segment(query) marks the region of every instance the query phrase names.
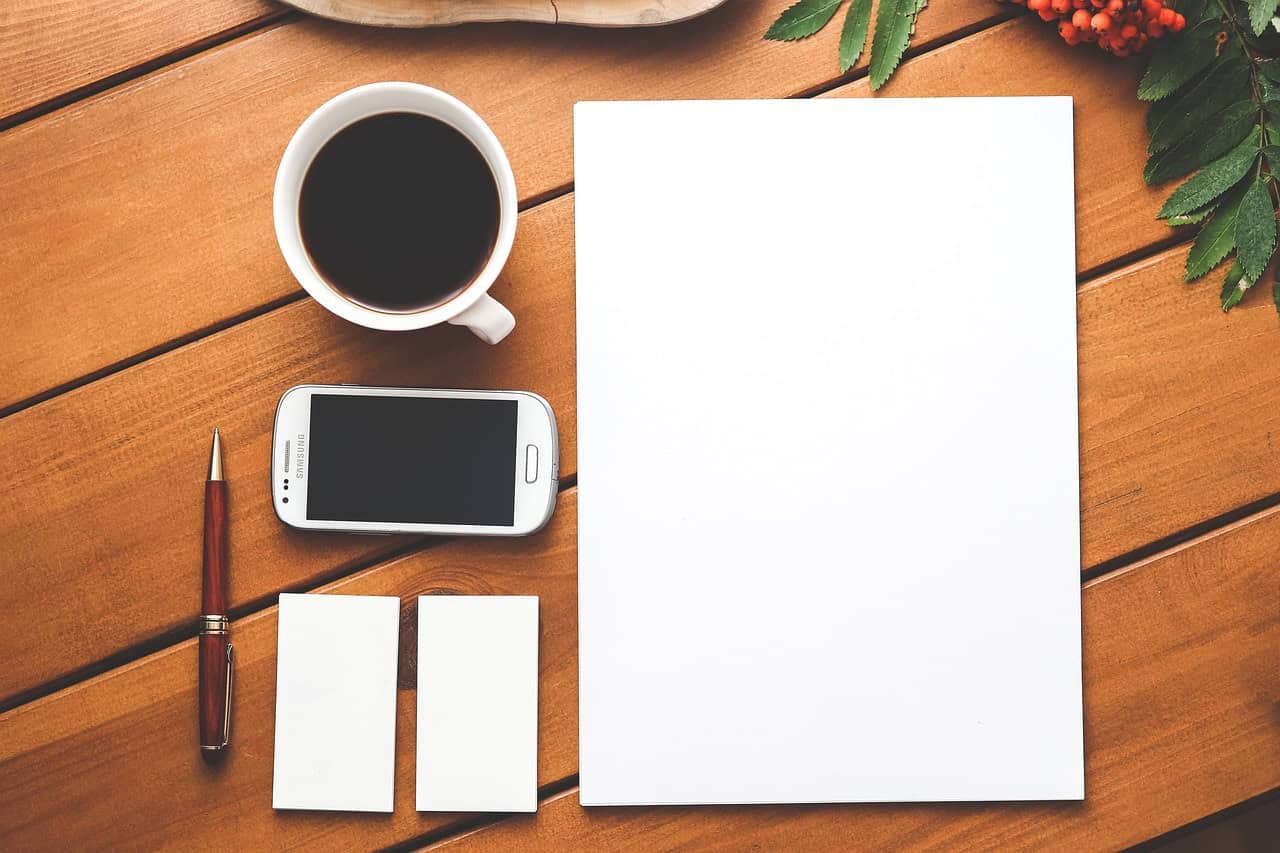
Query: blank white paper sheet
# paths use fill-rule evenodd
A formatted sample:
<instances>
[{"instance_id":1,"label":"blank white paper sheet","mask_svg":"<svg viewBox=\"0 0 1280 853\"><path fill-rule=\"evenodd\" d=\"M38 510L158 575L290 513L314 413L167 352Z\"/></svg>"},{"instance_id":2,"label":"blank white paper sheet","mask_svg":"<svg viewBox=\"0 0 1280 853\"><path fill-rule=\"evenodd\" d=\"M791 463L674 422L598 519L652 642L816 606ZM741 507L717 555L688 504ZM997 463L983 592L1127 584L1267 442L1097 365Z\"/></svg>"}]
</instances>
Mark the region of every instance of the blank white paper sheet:
<instances>
[{"instance_id":1,"label":"blank white paper sheet","mask_svg":"<svg viewBox=\"0 0 1280 853\"><path fill-rule=\"evenodd\" d=\"M398 597L309 594L281 594L279 598L273 808L381 812L393 812L396 693L399 617Z\"/></svg>"},{"instance_id":2,"label":"blank white paper sheet","mask_svg":"<svg viewBox=\"0 0 1280 853\"><path fill-rule=\"evenodd\" d=\"M538 598L534 596L473 596L436 595L418 597L417 811L535 812L537 805Z\"/></svg>"},{"instance_id":3,"label":"blank white paper sheet","mask_svg":"<svg viewBox=\"0 0 1280 853\"><path fill-rule=\"evenodd\" d=\"M584 805L1082 799L1083 777L1072 102L1068 98L583 103L575 111L579 512L580 726L581 801Z\"/></svg>"}]
</instances>

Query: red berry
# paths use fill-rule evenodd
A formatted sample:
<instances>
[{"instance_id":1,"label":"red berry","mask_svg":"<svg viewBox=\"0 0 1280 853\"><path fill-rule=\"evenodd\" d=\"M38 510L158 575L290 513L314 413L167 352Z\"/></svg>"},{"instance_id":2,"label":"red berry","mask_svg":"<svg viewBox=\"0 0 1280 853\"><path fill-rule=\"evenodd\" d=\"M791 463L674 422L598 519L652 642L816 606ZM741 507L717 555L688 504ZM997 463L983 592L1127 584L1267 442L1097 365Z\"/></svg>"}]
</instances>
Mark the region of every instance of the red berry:
<instances>
[{"instance_id":1,"label":"red berry","mask_svg":"<svg viewBox=\"0 0 1280 853\"><path fill-rule=\"evenodd\" d=\"M1138 28L1132 24L1126 24L1120 29L1120 36L1126 40L1133 40L1138 34Z\"/></svg>"},{"instance_id":2,"label":"red berry","mask_svg":"<svg viewBox=\"0 0 1280 853\"><path fill-rule=\"evenodd\" d=\"M1089 28L1091 24L1091 16L1087 10L1079 9L1074 12L1071 18L1071 22L1076 29L1080 30Z\"/></svg>"},{"instance_id":3,"label":"red berry","mask_svg":"<svg viewBox=\"0 0 1280 853\"><path fill-rule=\"evenodd\" d=\"M1143 12L1149 17L1153 17L1158 15L1162 7L1160 0L1142 0L1141 7Z\"/></svg>"},{"instance_id":4,"label":"red berry","mask_svg":"<svg viewBox=\"0 0 1280 853\"><path fill-rule=\"evenodd\" d=\"M1111 28L1112 22L1111 17L1105 12L1099 12L1092 17L1091 21L1091 25L1094 30L1100 33L1106 32Z\"/></svg>"},{"instance_id":5,"label":"red berry","mask_svg":"<svg viewBox=\"0 0 1280 853\"><path fill-rule=\"evenodd\" d=\"M1124 0L1108 0L1106 7L1107 10L1113 17L1118 16L1124 11L1125 5Z\"/></svg>"},{"instance_id":6,"label":"red berry","mask_svg":"<svg viewBox=\"0 0 1280 853\"><path fill-rule=\"evenodd\" d=\"M1057 14L1050 8L1046 6L1039 11L1038 14L1041 19L1047 22L1057 19Z\"/></svg>"},{"instance_id":7,"label":"red berry","mask_svg":"<svg viewBox=\"0 0 1280 853\"><path fill-rule=\"evenodd\" d=\"M1176 18L1176 14L1173 9L1165 8L1158 13L1158 22L1163 26L1167 28L1172 26Z\"/></svg>"},{"instance_id":8,"label":"red berry","mask_svg":"<svg viewBox=\"0 0 1280 853\"><path fill-rule=\"evenodd\" d=\"M1053 11L1059 15L1067 15L1072 9L1071 0L1051 0L1050 4Z\"/></svg>"},{"instance_id":9,"label":"red berry","mask_svg":"<svg viewBox=\"0 0 1280 853\"><path fill-rule=\"evenodd\" d=\"M1164 32L1164 29L1158 20L1151 20L1146 23L1145 30L1146 34L1154 38L1158 38L1162 36Z\"/></svg>"},{"instance_id":10,"label":"red berry","mask_svg":"<svg viewBox=\"0 0 1280 853\"><path fill-rule=\"evenodd\" d=\"M1028 9L1034 11L1038 11L1048 6L1049 0L1027 0L1026 4Z\"/></svg>"},{"instance_id":11,"label":"red berry","mask_svg":"<svg viewBox=\"0 0 1280 853\"><path fill-rule=\"evenodd\" d=\"M1175 13L1173 24L1169 28L1175 33L1183 30L1185 26L1185 17L1180 13Z\"/></svg>"}]
</instances>

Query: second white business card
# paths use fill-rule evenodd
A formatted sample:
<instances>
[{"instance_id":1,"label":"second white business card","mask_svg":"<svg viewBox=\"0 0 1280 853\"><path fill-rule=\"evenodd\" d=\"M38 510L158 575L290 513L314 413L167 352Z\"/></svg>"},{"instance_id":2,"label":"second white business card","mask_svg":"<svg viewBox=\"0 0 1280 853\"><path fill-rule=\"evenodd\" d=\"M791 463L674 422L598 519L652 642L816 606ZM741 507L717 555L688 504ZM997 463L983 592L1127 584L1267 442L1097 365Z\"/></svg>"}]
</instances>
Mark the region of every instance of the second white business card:
<instances>
[{"instance_id":1,"label":"second white business card","mask_svg":"<svg viewBox=\"0 0 1280 853\"><path fill-rule=\"evenodd\" d=\"M418 599L417 811L534 812L537 806L538 597L534 596L423 596Z\"/></svg>"}]
</instances>

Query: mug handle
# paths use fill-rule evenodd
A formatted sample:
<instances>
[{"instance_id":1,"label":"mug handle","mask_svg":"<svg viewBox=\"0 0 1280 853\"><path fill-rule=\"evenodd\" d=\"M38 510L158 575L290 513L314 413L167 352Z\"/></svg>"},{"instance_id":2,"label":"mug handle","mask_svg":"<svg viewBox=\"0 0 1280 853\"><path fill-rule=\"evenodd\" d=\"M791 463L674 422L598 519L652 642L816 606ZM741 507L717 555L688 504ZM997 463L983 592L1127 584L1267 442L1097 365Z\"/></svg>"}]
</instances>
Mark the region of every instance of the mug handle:
<instances>
[{"instance_id":1,"label":"mug handle","mask_svg":"<svg viewBox=\"0 0 1280 853\"><path fill-rule=\"evenodd\" d=\"M515 325L515 318L507 308L487 294L483 294L473 305L447 321L451 324L467 326L475 335L488 344L497 344L511 332Z\"/></svg>"}]
</instances>

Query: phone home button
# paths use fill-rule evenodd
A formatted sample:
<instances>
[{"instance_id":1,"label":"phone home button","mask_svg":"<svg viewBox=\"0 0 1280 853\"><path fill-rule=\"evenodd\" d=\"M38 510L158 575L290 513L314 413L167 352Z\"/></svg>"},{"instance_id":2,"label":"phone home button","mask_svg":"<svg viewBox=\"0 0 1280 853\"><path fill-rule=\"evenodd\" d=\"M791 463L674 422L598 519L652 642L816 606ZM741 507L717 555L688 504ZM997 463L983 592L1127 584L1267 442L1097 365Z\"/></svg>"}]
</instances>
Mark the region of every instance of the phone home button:
<instances>
[{"instance_id":1,"label":"phone home button","mask_svg":"<svg viewBox=\"0 0 1280 853\"><path fill-rule=\"evenodd\" d=\"M538 451L536 445L530 444L526 447L525 483L533 483L537 480L538 466Z\"/></svg>"}]
</instances>

